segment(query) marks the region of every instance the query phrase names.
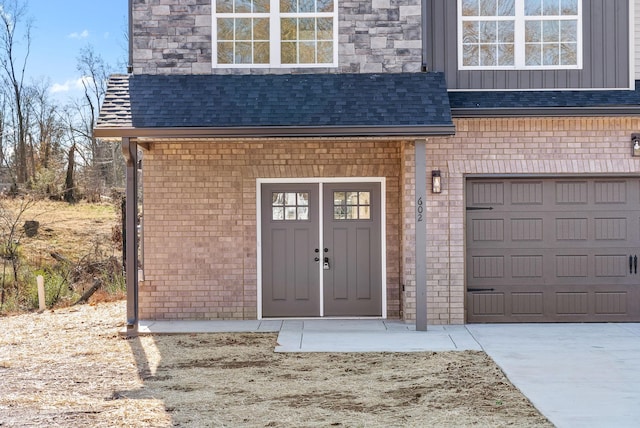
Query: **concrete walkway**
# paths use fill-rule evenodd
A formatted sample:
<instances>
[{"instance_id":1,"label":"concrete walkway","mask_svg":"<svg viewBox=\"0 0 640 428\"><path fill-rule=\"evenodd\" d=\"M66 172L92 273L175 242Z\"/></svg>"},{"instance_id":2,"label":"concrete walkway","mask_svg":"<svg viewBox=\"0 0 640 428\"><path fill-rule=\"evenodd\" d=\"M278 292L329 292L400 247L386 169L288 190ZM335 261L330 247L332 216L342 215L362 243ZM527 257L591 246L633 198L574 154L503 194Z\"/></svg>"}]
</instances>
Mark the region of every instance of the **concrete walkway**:
<instances>
[{"instance_id":1,"label":"concrete walkway","mask_svg":"<svg viewBox=\"0 0 640 428\"><path fill-rule=\"evenodd\" d=\"M140 334L228 332L279 332L275 352L410 352L484 350L502 369L513 384L558 428L640 427L640 324L499 324L452 326L430 326L426 332L415 332L415 326L398 321L374 320L286 320L288 321L140 322Z\"/></svg>"}]
</instances>

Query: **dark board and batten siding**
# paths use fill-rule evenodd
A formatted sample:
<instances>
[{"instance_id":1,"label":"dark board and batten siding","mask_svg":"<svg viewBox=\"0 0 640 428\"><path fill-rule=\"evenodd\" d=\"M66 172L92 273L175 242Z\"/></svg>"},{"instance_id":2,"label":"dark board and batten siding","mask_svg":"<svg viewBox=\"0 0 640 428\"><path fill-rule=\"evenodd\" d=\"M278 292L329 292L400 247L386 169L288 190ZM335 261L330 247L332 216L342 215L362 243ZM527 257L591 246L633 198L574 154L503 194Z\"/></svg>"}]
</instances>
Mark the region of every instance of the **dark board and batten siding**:
<instances>
[{"instance_id":1,"label":"dark board and batten siding","mask_svg":"<svg viewBox=\"0 0 640 428\"><path fill-rule=\"evenodd\" d=\"M444 72L449 90L470 90L530 89L609 89L630 88L630 69L629 2L625 0L583 0L583 69L576 70L458 70L457 0L427 0L427 18L426 45L427 65L430 70Z\"/></svg>"}]
</instances>

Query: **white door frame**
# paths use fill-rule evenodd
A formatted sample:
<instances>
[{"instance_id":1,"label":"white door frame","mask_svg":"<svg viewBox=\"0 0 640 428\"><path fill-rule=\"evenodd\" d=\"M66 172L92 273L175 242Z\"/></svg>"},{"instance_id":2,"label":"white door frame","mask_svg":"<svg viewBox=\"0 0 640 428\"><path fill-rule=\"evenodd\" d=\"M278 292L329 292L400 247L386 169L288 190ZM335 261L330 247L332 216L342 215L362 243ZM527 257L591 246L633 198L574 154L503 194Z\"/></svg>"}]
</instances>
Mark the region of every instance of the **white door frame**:
<instances>
[{"instance_id":1,"label":"white door frame","mask_svg":"<svg viewBox=\"0 0 640 428\"><path fill-rule=\"evenodd\" d=\"M380 211L381 219L381 269L382 305L380 318L387 319L387 299L386 292L387 288L386 255L386 177L337 177L325 178L317 177L315 178L256 178L256 222L257 234L256 238L257 252L257 316L259 320L263 319L262 312L262 211L261 184L303 184L310 183L319 185L319 202L318 206L319 224L319 242L323 243L323 219L322 215L323 201L323 183L380 183L381 201ZM320 277L320 318L324 317L324 309L322 263L317 263ZM377 317L351 317L355 318L379 318ZM309 319L317 319L315 316Z\"/></svg>"}]
</instances>

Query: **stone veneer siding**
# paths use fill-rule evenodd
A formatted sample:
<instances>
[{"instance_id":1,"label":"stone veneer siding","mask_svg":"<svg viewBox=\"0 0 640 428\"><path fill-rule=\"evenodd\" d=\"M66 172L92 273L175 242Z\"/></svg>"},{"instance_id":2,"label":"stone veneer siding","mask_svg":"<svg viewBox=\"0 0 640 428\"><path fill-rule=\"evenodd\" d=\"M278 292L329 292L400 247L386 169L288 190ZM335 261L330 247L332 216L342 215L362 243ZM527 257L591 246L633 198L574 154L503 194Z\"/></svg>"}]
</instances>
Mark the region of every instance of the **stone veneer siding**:
<instances>
[{"instance_id":1,"label":"stone veneer siding","mask_svg":"<svg viewBox=\"0 0 640 428\"><path fill-rule=\"evenodd\" d=\"M250 69L226 68L212 69L212 0L133 0L133 73L138 74L225 74L310 72L315 73L329 72L352 73L419 72L422 64L421 49L421 0L336 0L339 7L339 68L281 68L277 69L261 68Z\"/></svg>"},{"instance_id":2,"label":"stone veneer siding","mask_svg":"<svg viewBox=\"0 0 640 428\"><path fill-rule=\"evenodd\" d=\"M256 178L343 177L386 177L387 310L389 318L400 318L400 246L401 226L400 157L402 141L339 140L289 141L284 140L214 141L184 141L150 143L143 157L144 212L144 280L140 284L140 319L256 319L257 313Z\"/></svg>"}]
</instances>

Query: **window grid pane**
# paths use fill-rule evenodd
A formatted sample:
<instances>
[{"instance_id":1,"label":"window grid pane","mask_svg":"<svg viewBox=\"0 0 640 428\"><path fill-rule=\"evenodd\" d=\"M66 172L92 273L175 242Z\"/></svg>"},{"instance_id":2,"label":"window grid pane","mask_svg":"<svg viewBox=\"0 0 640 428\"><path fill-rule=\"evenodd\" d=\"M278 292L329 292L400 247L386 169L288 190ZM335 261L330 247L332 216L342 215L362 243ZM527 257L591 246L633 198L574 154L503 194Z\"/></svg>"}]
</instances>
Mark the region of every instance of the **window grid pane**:
<instances>
[{"instance_id":1,"label":"window grid pane","mask_svg":"<svg viewBox=\"0 0 640 428\"><path fill-rule=\"evenodd\" d=\"M279 0L273 11L270 10L271 0L214 0L214 8L215 22L217 27L214 35L217 52L216 58L217 64L278 65L324 65L333 64L335 60L335 0ZM270 34L270 26L268 22L272 19L280 19L280 34ZM271 58L271 42L279 44L280 49L279 58Z\"/></svg>"},{"instance_id":2,"label":"window grid pane","mask_svg":"<svg viewBox=\"0 0 640 428\"><path fill-rule=\"evenodd\" d=\"M306 192L272 192L272 220L277 221L281 221L285 220L292 221L308 221L310 216L309 205L309 194Z\"/></svg>"},{"instance_id":3,"label":"window grid pane","mask_svg":"<svg viewBox=\"0 0 640 428\"><path fill-rule=\"evenodd\" d=\"M333 193L334 207L334 220L371 220L371 194L367 191L350 191L346 192L342 191L337 191Z\"/></svg>"},{"instance_id":4,"label":"window grid pane","mask_svg":"<svg viewBox=\"0 0 640 428\"><path fill-rule=\"evenodd\" d=\"M579 0L461 0L460 16L461 67L493 68L504 67L526 68L535 67L558 68L572 68L580 66L580 55L581 43L579 39L580 15L580 7ZM517 28L523 29L516 40Z\"/></svg>"}]
</instances>

